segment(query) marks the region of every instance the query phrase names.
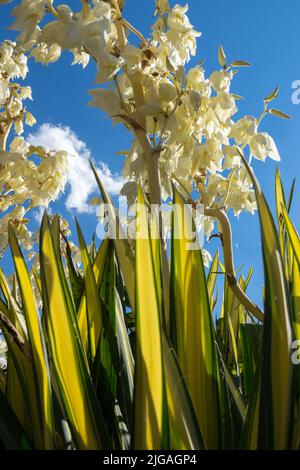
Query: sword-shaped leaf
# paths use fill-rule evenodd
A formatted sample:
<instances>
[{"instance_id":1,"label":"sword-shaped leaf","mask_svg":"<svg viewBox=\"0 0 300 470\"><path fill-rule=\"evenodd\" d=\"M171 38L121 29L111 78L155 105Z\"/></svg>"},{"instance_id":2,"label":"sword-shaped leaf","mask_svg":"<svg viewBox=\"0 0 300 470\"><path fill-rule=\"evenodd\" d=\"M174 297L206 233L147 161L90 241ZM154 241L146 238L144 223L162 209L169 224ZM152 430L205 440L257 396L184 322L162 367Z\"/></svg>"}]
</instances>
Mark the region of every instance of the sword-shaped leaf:
<instances>
[{"instance_id":1,"label":"sword-shaped leaf","mask_svg":"<svg viewBox=\"0 0 300 470\"><path fill-rule=\"evenodd\" d=\"M116 232L115 234L114 243L117 256L124 279L129 300L132 308L135 306L135 299L134 294L135 290L134 281L134 262L129 244L120 226L119 218L113 205L109 195L105 189L94 166L90 163L99 188L104 202L107 207L109 222L114 227Z\"/></svg>"},{"instance_id":2,"label":"sword-shaped leaf","mask_svg":"<svg viewBox=\"0 0 300 470\"><path fill-rule=\"evenodd\" d=\"M134 403L134 448L151 450L162 449L167 445L168 431L165 416L165 388L161 331L162 326L155 274L157 271L154 266L151 240L148 222L148 212L142 191L139 186L138 193L136 248L136 306L135 310L136 318L136 357Z\"/></svg>"},{"instance_id":3,"label":"sword-shaped leaf","mask_svg":"<svg viewBox=\"0 0 300 470\"><path fill-rule=\"evenodd\" d=\"M84 352L78 329L77 320L70 302L70 292L67 292L66 279L63 279L64 273L61 269L61 261L55 248L48 218L45 213L42 221L40 247L40 256L41 276L45 321L53 368L61 400L71 429L73 440L79 449L99 449L108 447L108 442L105 425L101 411L91 379L88 368L87 360Z\"/></svg>"},{"instance_id":4,"label":"sword-shaped leaf","mask_svg":"<svg viewBox=\"0 0 300 470\"><path fill-rule=\"evenodd\" d=\"M81 229L77 221L76 220L76 225L84 271L84 284L86 304L86 315L89 350L92 362L94 360L103 326L103 315L101 302L93 268L88 251Z\"/></svg>"},{"instance_id":5,"label":"sword-shaped leaf","mask_svg":"<svg viewBox=\"0 0 300 470\"><path fill-rule=\"evenodd\" d=\"M22 301L23 310L27 328L29 345L32 357L33 379L33 383L28 385L28 394L31 404L30 408L33 428L35 429L34 436L35 443L38 448L45 449L49 449L53 448L53 416L50 377L49 369L45 346L36 302L32 288L29 274L14 231L10 226L9 231L9 239Z\"/></svg>"},{"instance_id":6,"label":"sword-shaped leaf","mask_svg":"<svg viewBox=\"0 0 300 470\"><path fill-rule=\"evenodd\" d=\"M202 256L195 231L195 227L190 210L185 201L174 187L174 199L172 227L171 266L171 328L174 343L182 373L186 380L187 385L198 420L205 446L210 449L218 448L220 440L218 362L215 341L215 333L208 294Z\"/></svg>"},{"instance_id":7,"label":"sword-shaped leaf","mask_svg":"<svg viewBox=\"0 0 300 470\"><path fill-rule=\"evenodd\" d=\"M269 449L288 449L291 423L292 389L293 367L291 355L292 332L290 319L291 315L289 307L285 277L279 241L274 221L270 210L260 187L251 169L243 157L244 162L251 178L255 192L260 220L265 279L265 308L261 378L257 382L260 388L258 400L259 406L259 426L254 426L253 430L254 434L249 441L256 443L257 447ZM255 389L251 392L257 394Z\"/></svg>"}]
</instances>

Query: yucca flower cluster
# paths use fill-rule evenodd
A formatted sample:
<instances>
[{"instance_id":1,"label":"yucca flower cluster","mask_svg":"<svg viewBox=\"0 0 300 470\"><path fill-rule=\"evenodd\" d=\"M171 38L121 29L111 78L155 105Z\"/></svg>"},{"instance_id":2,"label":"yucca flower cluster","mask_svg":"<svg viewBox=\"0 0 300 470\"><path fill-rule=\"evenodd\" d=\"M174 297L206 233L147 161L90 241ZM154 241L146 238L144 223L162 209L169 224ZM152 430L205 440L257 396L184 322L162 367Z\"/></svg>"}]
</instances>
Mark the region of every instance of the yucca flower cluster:
<instances>
[{"instance_id":1,"label":"yucca flower cluster","mask_svg":"<svg viewBox=\"0 0 300 470\"><path fill-rule=\"evenodd\" d=\"M67 168L67 155L64 151L54 150L49 152L41 146L36 147L29 144L22 135L24 131L24 125L31 126L35 125L36 119L27 109L26 100L32 100L32 91L30 86L22 86L19 81L26 78L28 71L28 59L20 45L10 41L4 41L0 46L0 181L0 210L3 215L0 220L0 255L5 251L7 244L7 230L9 222L13 223L18 231L24 247L31 252L36 237L27 229L28 220L25 216L31 209L42 206L47 207L50 202L55 200L65 185Z\"/></svg>"},{"instance_id":2,"label":"yucca flower cluster","mask_svg":"<svg viewBox=\"0 0 300 470\"><path fill-rule=\"evenodd\" d=\"M126 154L123 172L126 179L122 192L132 202L136 197L136 184L139 180L151 196L152 203L160 203L161 197L166 198L171 194L171 178L176 178L190 192L194 189L202 189L201 199L208 207L232 209L236 215L245 210L253 213L256 207L252 184L241 161L239 148L249 148L249 156L263 161L268 157L278 161L280 157L273 139L266 133L259 132L260 119L248 115L235 122L233 118L237 111L237 101L240 97L230 92L231 83L239 67L251 65L244 61L227 62L223 48L218 49L221 69L214 72L207 79L202 65L188 68L191 57L195 56L197 47L196 41L201 34L194 29L187 16L188 6L175 5L172 9L167 1L156 1L156 18L150 38L146 38L122 16L122 4L115 1L82 1L82 11L75 12L66 4L54 6L52 0L23 0L13 11L15 18L13 28L20 31L16 45L4 44L1 56L4 77L6 60L10 62L15 47L20 52L21 72L11 71L12 75L24 77L27 71L27 57L33 57L36 61L46 64L56 62L64 50L70 50L74 57L73 64L81 64L84 68L92 58L97 64L97 74L94 80L101 86L90 91L92 98L91 105L105 111L115 123L122 123L132 134L134 139ZM52 198L56 197L63 184L66 169L64 155L55 153L51 157L44 160L42 165L52 169L57 168L55 183L46 179L42 186L46 193L52 187ZM44 150L28 148L21 137L12 144L12 152L28 156L28 152L36 152L44 159ZM9 106L14 108L17 133L22 133L21 102L15 90L15 97ZM33 204L48 204L37 184L30 198ZM1 101L8 106L9 94L7 80L1 79ZM208 220L205 225L206 235L210 235L214 227L213 220ZM25 118L28 124L34 124L32 116L25 112Z\"/></svg>"}]
</instances>

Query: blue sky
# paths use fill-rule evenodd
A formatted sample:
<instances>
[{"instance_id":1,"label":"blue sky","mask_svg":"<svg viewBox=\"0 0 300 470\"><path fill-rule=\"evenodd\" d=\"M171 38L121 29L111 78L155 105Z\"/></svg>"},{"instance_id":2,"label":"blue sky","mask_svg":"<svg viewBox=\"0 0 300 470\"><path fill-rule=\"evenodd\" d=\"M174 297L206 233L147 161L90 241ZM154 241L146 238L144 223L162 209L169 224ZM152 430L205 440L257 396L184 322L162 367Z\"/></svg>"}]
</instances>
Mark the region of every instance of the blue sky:
<instances>
[{"instance_id":1,"label":"blue sky","mask_svg":"<svg viewBox=\"0 0 300 470\"><path fill-rule=\"evenodd\" d=\"M244 101L239 102L239 116L246 114L260 115L263 104L263 98L273 90L276 85L280 85L280 94L275 106L293 116L293 121L286 121L273 117L268 117L263 123L261 130L268 131L276 141L282 160L279 166L285 186L288 190L294 177L300 178L300 105L296 106L292 102L292 82L300 79L299 32L300 2L276 0L269 1L253 0L244 3L239 0L216 0L209 2L198 0L189 0L189 16L196 29L203 33L198 43L198 55L194 63L204 58L207 75L218 68L217 49L222 43L229 60L246 60L252 63L252 68L241 70L234 80L233 92L245 97ZM120 126L113 128L109 119L98 110L85 106L89 100L87 90L93 88L95 69L92 63L83 71L80 66L70 66L72 55L65 53L58 63L45 67L30 61L30 73L26 82L32 86L34 101L27 107L37 117L39 125L47 123L69 127L86 145L94 159L106 162L113 174L122 171L122 158L114 153L128 148L131 136ZM263 279L261 261L261 245L257 215L253 216L245 214L238 219L231 216L233 232L236 266L244 265L244 273L253 264L254 274L249 293L260 304ZM146 36L153 21L154 0L126 0L125 17L138 27ZM254 168L272 208L274 208L274 182L275 164L269 158L265 164L255 160ZM0 39L14 38L14 32L5 29L13 22L10 16L11 7L18 3L13 0L10 4L0 7L1 28ZM97 223L94 217L81 213L79 219L88 240ZM75 215L65 210L65 195L52 209L56 211L62 211L71 221ZM300 182L296 189L293 216L299 227L299 213L297 209L300 192ZM75 9L80 6L80 1L66 2ZM209 249L213 252L219 243L215 241L210 243ZM113 176L113 180L117 180L117 176Z\"/></svg>"}]
</instances>

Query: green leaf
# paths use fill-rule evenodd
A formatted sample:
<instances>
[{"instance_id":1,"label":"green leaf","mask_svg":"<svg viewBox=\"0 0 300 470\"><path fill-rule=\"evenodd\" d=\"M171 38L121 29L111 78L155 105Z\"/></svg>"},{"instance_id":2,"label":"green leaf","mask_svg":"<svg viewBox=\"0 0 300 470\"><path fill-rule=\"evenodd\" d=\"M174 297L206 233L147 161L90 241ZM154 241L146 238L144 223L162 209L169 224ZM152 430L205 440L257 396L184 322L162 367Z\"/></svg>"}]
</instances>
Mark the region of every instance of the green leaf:
<instances>
[{"instance_id":1,"label":"green leaf","mask_svg":"<svg viewBox=\"0 0 300 470\"><path fill-rule=\"evenodd\" d=\"M265 306L262 361L259 396L257 403L259 403L259 423L258 430L254 429L255 436L250 439L257 447L265 449L286 449L289 445L291 411L293 396L292 392L293 368L291 357L292 330L290 321L291 315L289 304L283 264L280 251L280 247L274 220L261 189L251 169L242 155L245 165L252 181L255 192L260 220L265 278Z\"/></svg>"},{"instance_id":2,"label":"green leaf","mask_svg":"<svg viewBox=\"0 0 300 470\"><path fill-rule=\"evenodd\" d=\"M244 100L245 98L243 96L233 93L231 93L231 96L236 100Z\"/></svg>"},{"instance_id":3,"label":"green leaf","mask_svg":"<svg viewBox=\"0 0 300 470\"><path fill-rule=\"evenodd\" d=\"M40 258L41 276L45 322L47 330L48 342L56 381L62 405L67 416L74 442L79 449L101 449L109 447L109 440L106 433L106 429L101 411L91 379L86 358L81 341L75 313L70 299L70 295L61 265L61 260L55 248L48 218L45 214L42 220L40 246Z\"/></svg>"},{"instance_id":4,"label":"green leaf","mask_svg":"<svg viewBox=\"0 0 300 470\"><path fill-rule=\"evenodd\" d=\"M0 389L0 441L6 450L28 450L33 448L25 432L6 399Z\"/></svg>"},{"instance_id":5,"label":"green leaf","mask_svg":"<svg viewBox=\"0 0 300 470\"><path fill-rule=\"evenodd\" d=\"M282 213L285 225L291 245L292 245L294 254L300 269L300 239L296 229L290 218L288 213L285 207L282 207Z\"/></svg>"},{"instance_id":6,"label":"green leaf","mask_svg":"<svg viewBox=\"0 0 300 470\"><path fill-rule=\"evenodd\" d=\"M214 326L211 311L202 256L195 232L195 225L192 219L192 215L183 198L174 187L174 209L172 215L171 268L171 323L172 340L176 350L179 363L186 381L187 385L199 423L206 449L212 449L218 448L220 440L219 405L219 375Z\"/></svg>"},{"instance_id":7,"label":"green leaf","mask_svg":"<svg viewBox=\"0 0 300 470\"><path fill-rule=\"evenodd\" d=\"M49 367L36 302L32 288L29 274L15 234L11 226L9 229L9 240L18 281L25 319L28 333L29 345L32 357L32 362L34 382L30 387L31 407L31 414L33 421L33 425L35 429L34 438L36 446L41 449L49 449L53 448L53 415Z\"/></svg>"},{"instance_id":8,"label":"green leaf","mask_svg":"<svg viewBox=\"0 0 300 470\"><path fill-rule=\"evenodd\" d=\"M77 220L76 221L76 225L80 249L84 270L84 284L86 303L86 311L87 331L89 348L88 349L91 356L91 360L93 361L95 357L103 326L103 313L97 285L92 265L86 244L81 230Z\"/></svg>"},{"instance_id":9,"label":"green leaf","mask_svg":"<svg viewBox=\"0 0 300 470\"><path fill-rule=\"evenodd\" d=\"M274 90L263 100L268 103L277 98L278 96L279 90L279 86L276 86Z\"/></svg>"},{"instance_id":10,"label":"green leaf","mask_svg":"<svg viewBox=\"0 0 300 470\"><path fill-rule=\"evenodd\" d=\"M290 246L292 252L291 261L292 268L291 269L291 277L290 281L291 285L291 296L293 311L293 321L294 331L297 339L300 340L300 241L298 233L290 218L288 213L285 207L282 207L282 213L285 226L287 233Z\"/></svg>"},{"instance_id":11,"label":"green leaf","mask_svg":"<svg viewBox=\"0 0 300 470\"><path fill-rule=\"evenodd\" d=\"M285 246L283 218L282 211L282 207L286 207L286 201L283 187L280 174L278 166L276 170L275 183L276 206L277 217L279 230L279 240L280 244L281 254L284 258L285 252Z\"/></svg>"},{"instance_id":12,"label":"green leaf","mask_svg":"<svg viewBox=\"0 0 300 470\"><path fill-rule=\"evenodd\" d=\"M77 270L74 263L72 255L72 251L68 240L65 240L66 244L66 258L68 270L69 279L72 291L73 297L74 302L76 310L78 310L82 296L83 290L84 289L83 280L81 276Z\"/></svg>"},{"instance_id":13,"label":"green leaf","mask_svg":"<svg viewBox=\"0 0 300 470\"><path fill-rule=\"evenodd\" d=\"M219 251L217 251L211 264L210 269L207 280L207 286L208 294L210 301L210 305L211 311L213 311L214 301L214 293L218 274L217 273L219 262Z\"/></svg>"},{"instance_id":14,"label":"green leaf","mask_svg":"<svg viewBox=\"0 0 300 470\"><path fill-rule=\"evenodd\" d=\"M117 401L117 383L118 375L122 368L119 357L117 338L116 315L115 280L115 260L113 251L109 250L101 282L100 295L103 302L102 325L103 323L101 334L93 367L93 382L96 388L102 406L104 417L113 438L117 443L121 438L119 431L119 424L115 412L115 404Z\"/></svg>"},{"instance_id":15,"label":"green leaf","mask_svg":"<svg viewBox=\"0 0 300 470\"><path fill-rule=\"evenodd\" d=\"M192 403L187 387L174 350L164 333L163 332L162 338L164 361L165 375L167 395L169 420L170 426L170 448L178 450L200 450L204 449L204 445L196 415Z\"/></svg>"},{"instance_id":16,"label":"green leaf","mask_svg":"<svg viewBox=\"0 0 300 470\"><path fill-rule=\"evenodd\" d=\"M142 190L139 186L138 191L138 206L136 220L137 227L136 248L136 306L135 310L136 318L136 358L134 404L134 448L151 450L166 448L168 439L168 430L165 417L166 407L165 387L161 333L162 329L157 286L155 276L156 270L154 264L148 220L148 212Z\"/></svg>"},{"instance_id":17,"label":"green leaf","mask_svg":"<svg viewBox=\"0 0 300 470\"><path fill-rule=\"evenodd\" d=\"M231 66L236 67L247 67L251 66L251 63L250 63L246 61L244 61L238 60L233 62L232 61Z\"/></svg>"},{"instance_id":18,"label":"green leaf","mask_svg":"<svg viewBox=\"0 0 300 470\"><path fill-rule=\"evenodd\" d=\"M249 397L253 386L257 363L257 360L261 352L262 342L263 326L249 323L240 324L239 334L242 352L243 366L244 387L246 399Z\"/></svg>"},{"instance_id":19,"label":"green leaf","mask_svg":"<svg viewBox=\"0 0 300 470\"><path fill-rule=\"evenodd\" d=\"M287 119L289 120L293 118L292 117L281 111L277 109L270 109L268 110L270 114L274 115L280 118Z\"/></svg>"},{"instance_id":20,"label":"green leaf","mask_svg":"<svg viewBox=\"0 0 300 470\"><path fill-rule=\"evenodd\" d=\"M28 344L13 325L5 314L0 313L0 321L1 329L5 339L8 349L8 364L6 384L6 397L16 416L28 434L30 438L34 437L34 430L32 425L36 411L31 412L32 407L35 406L34 397L34 378L30 352L28 348ZM1 312L5 311L1 302ZM39 436L34 438L38 440ZM39 427L36 431L39 432Z\"/></svg>"},{"instance_id":21,"label":"green leaf","mask_svg":"<svg viewBox=\"0 0 300 470\"><path fill-rule=\"evenodd\" d=\"M227 59L224 51L223 46L220 46L218 50L218 60L220 65L224 68L226 67Z\"/></svg>"},{"instance_id":22,"label":"green leaf","mask_svg":"<svg viewBox=\"0 0 300 470\"><path fill-rule=\"evenodd\" d=\"M295 188L296 178L294 178L292 184L288 199L287 205L287 209L289 213L290 212L292 203L293 201L294 194Z\"/></svg>"},{"instance_id":23,"label":"green leaf","mask_svg":"<svg viewBox=\"0 0 300 470\"><path fill-rule=\"evenodd\" d=\"M84 259L86 263L86 271L91 280L88 284L86 279L87 290L84 288L79 307L77 316L78 320L78 325L82 342L86 351L89 356L91 355L90 346L91 340L90 336L93 335L92 343L95 343L94 333L95 328L91 329L92 322L88 318L89 315L93 313L90 310L94 308L90 305L89 310L87 303L87 291L90 296L96 295L95 292L94 279L97 285L96 290L98 291L100 287L108 251L109 241L106 237L102 243L97 253L93 266L94 280L89 267L89 259L86 253L84 255ZM100 326L98 325L98 333L100 330ZM97 342L98 344L99 337L98 336Z\"/></svg>"},{"instance_id":24,"label":"green leaf","mask_svg":"<svg viewBox=\"0 0 300 470\"><path fill-rule=\"evenodd\" d=\"M116 226L117 230L116 237L114 241L115 248L118 260L123 274L129 300L132 308L134 308L135 302L134 268L134 261L132 255L131 249L120 227L119 219L117 215L114 207L112 203L109 195L106 191L101 181L95 168L90 161L91 166L103 199L108 207L108 215L110 222Z\"/></svg>"}]
</instances>

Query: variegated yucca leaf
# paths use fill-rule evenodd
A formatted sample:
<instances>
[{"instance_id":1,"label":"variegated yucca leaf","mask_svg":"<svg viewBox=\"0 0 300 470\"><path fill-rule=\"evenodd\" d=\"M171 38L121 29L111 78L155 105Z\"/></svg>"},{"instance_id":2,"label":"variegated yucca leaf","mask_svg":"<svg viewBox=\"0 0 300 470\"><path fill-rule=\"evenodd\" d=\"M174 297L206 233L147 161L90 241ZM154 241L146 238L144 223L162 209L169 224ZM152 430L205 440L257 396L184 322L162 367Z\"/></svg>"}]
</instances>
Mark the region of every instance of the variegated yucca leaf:
<instances>
[{"instance_id":1,"label":"variegated yucca leaf","mask_svg":"<svg viewBox=\"0 0 300 470\"><path fill-rule=\"evenodd\" d=\"M42 224L40 245L41 249L40 258L42 287L45 321L50 352L61 405L68 418L73 438L78 448L88 449L107 448L108 444L105 426L101 409L94 390L83 345L79 333L76 314L67 285L61 260L55 248L49 221L45 214Z\"/></svg>"},{"instance_id":2,"label":"variegated yucca leaf","mask_svg":"<svg viewBox=\"0 0 300 470\"><path fill-rule=\"evenodd\" d=\"M291 412L293 404L292 382L293 378L293 366L291 358L292 335L290 306L282 256L278 235L272 215L261 189L252 171L244 159L244 164L246 165L254 187L260 220L265 280L265 306L263 344L260 368L256 372L258 376L256 382L257 390L253 386L248 412L252 415L252 419L246 424L251 427L251 432L247 431L248 437L248 445L253 448L274 449L286 449L290 444L289 438L291 430Z\"/></svg>"},{"instance_id":3,"label":"variegated yucca leaf","mask_svg":"<svg viewBox=\"0 0 300 470\"><path fill-rule=\"evenodd\" d=\"M134 248L119 236L115 241L105 237L98 250L93 236L91 247L87 246L78 223L77 227L82 266L76 265L69 243L61 232L59 217L44 216L40 232L40 269L34 268L31 275L26 265L14 232L10 228L10 241L15 273L10 283L0 269L0 328L7 345L7 370L0 370L0 446L5 448L66 449L179 449L268 449L300 448L300 372L291 359L292 338L300 339L300 241L289 213L294 189L286 200L279 172L275 181L278 231L257 180L248 168L254 186L260 219L265 277L264 297L265 305L264 324L258 323L236 297L229 284L221 253L216 253L210 268L206 274L192 215L189 196L175 188L170 254L161 241L161 220L158 214L150 215L147 198L140 186L138 193L137 227L142 227L147 237L138 236ZM111 200L94 169L103 198L116 222L117 216ZM241 274L238 280L240 291L246 292L252 273L251 268L246 278Z\"/></svg>"},{"instance_id":4,"label":"variegated yucca leaf","mask_svg":"<svg viewBox=\"0 0 300 470\"><path fill-rule=\"evenodd\" d=\"M159 303L158 284L155 277L158 270L154 265L153 248L148 221L148 211L142 190L139 186L138 195L136 250L136 267L135 271L136 299L135 309L136 319L136 353L135 376L134 409L134 448L151 450L168 448L168 421L166 405L166 396L163 359L161 311Z\"/></svg>"},{"instance_id":5,"label":"variegated yucca leaf","mask_svg":"<svg viewBox=\"0 0 300 470\"><path fill-rule=\"evenodd\" d=\"M215 331L212 318L202 256L191 212L182 195L174 188L174 206L172 216L171 269L171 335L178 358L179 363L189 391L198 420L205 446L209 449L216 449L220 445L221 435L220 420L219 371L215 341Z\"/></svg>"}]
</instances>

